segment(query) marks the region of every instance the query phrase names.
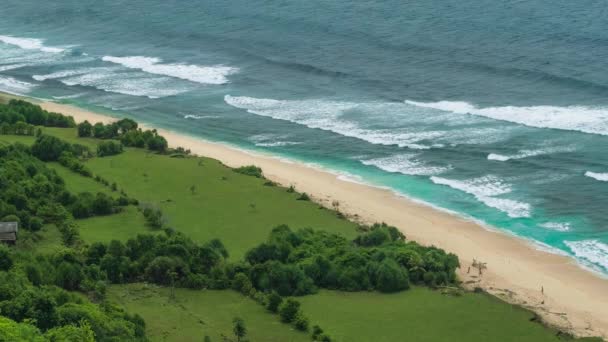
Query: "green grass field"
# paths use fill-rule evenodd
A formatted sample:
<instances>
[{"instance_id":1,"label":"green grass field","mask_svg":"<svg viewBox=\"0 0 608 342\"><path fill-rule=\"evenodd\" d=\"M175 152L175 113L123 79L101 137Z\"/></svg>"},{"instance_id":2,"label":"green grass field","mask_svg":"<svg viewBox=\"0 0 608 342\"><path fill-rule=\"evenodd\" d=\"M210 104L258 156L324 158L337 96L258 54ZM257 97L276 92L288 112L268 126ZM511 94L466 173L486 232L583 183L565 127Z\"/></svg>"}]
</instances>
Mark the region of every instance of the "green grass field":
<instances>
[{"instance_id":1,"label":"green grass field","mask_svg":"<svg viewBox=\"0 0 608 342\"><path fill-rule=\"evenodd\" d=\"M289 326L281 323L276 316L266 312L263 308L252 300L230 290L223 291L175 289L175 300L170 299L170 290L152 285L136 284L129 285L111 286L108 292L109 296L132 312L138 312L146 320L148 337L153 341L174 341L178 342L195 341L202 341L205 335L211 336L212 341L222 341L221 334L228 336L232 334L232 318L237 317L243 318L246 324L250 341L285 342L311 341L306 334L294 330Z\"/></svg>"},{"instance_id":2,"label":"green grass field","mask_svg":"<svg viewBox=\"0 0 608 342\"><path fill-rule=\"evenodd\" d=\"M408 336L414 341L420 342L457 341L517 341L524 342L557 341L556 332L539 324L528 322L534 315L530 312L508 304L488 295L468 293L461 296L442 295L426 288L415 287L410 290L394 294L366 293L348 293L332 291L322 291L317 295L302 297L301 302L312 323L322 325L336 341L364 341L387 342L404 340Z\"/></svg>"},{"instance_id":3,"label":"green grass field","mask_svg":"<svg viewBox=\"0 0 608 342\"><path fill-rule=\"evenodd\" d=\"M89 168L140 201L158 205L166 215L170 226L201 242L214 238L220 238L231 253L231 261L239 260L248 249L265 240L271 229L284 222L294 228L311 227L337 233L352 239L357 233L355 224L339 218L331 210L321 209L315 203L296 200L298 194L288 193L285 188L265 186L264 180L235 173L217 161L205 158L176 158L148 153L137 149L128 149L118 156L91 159L87 163ZM555 331L529 321L531 313L486 295L469 293L459 297L452 297L423 288L415 288L409 291L391 295L375 293L350 293L323 291L318 294L299 298L312 324L319 324L337 341L556 341ZM108 295L110 299L141 315L147 321L147 333L152 341L201 341L206 334L220 342L220 334L230 334L232 317L239 316L244 319L249 329L251 341L310 341L309 337L281 323L252 300L231 291L200 291L176 289L176 301L169 300L169 289L133 284L111 286ZM125 240L139 233L151 232L139 211L131 206L119 214L78 220L81 236L86 243L115 239ZM94 181L74 173L56 164L50 164L66 181L67 186L71 191L112 192ZM60 238L53 226L47 226L37 250L49 251L60 247ZM73 129L49 129L45 132L80 143ZM0 136L0 142L22 141L32 143L33 137ZM85 143L94 148L97 140L87 138Z\"/></svg>"},{"instance_id":4,"label":"green grass field","mask_svg":"<svg viewBox=\"0 0 608 342\"><path fill-rule=\"evenodd\" d=\"M288 193L284 188L264 186L264 180L236 173L215 160L204 158L177 158L147 153L143 150L127 149L125 153L116 156L91 159L87 164L91 170L102 175L111 182L115 182L131 196L142 202L160 206L167 217L168 225L186 234L195 240L202 242L215 238L221 239L231 253L231 259L239 260L247 250L265 240L272 228L280 224L287 224L293 228L311 227L342 234L348 237L354 237L356 233L356 225L346 220L337 219L335 212L320 208L316 203L296 200L298 194ZM196 192L190 191L193 185Z\"/></svg>"}]
</instances>

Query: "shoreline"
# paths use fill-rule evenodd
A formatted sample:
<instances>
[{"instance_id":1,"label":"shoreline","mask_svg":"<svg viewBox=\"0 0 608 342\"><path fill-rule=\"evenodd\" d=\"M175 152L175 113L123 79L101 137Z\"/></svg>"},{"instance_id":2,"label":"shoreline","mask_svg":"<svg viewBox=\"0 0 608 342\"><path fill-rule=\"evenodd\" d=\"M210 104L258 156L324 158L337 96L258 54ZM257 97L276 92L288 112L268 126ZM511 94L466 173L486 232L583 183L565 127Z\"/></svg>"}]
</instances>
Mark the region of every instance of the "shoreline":
<instances>
[{"instance_id":1,"label":"shoreline","mask_svg":"<svg viewBox=\"0 0 608 342\"><path fill-rule=\"evenodd\" d=\"M331 209L332 201L340 201L340 210L350 217L364 223L384 222L396 226L410 239L425 245L434 245L459 256L461 264L458 274L464 286L470 289L480 287L505 301L525 307L537 313L547 323L578 336L597 336L608 337L608 280L576 263L573 258L537 249L531 241L480 223L386 189L347 179L342 175L295 161L286 161L272 155L243 150L226 144L212 142L157 127L158 132L167 138L171 147L179 146L190 149L192 153L216 159L231 167L254 164L261 167L266 177L284 186L294 185L298 191L306 192L317 202ZM68 105L37 99L31 99L45 109L73 116L76 121L111 122L117 118ZM482 276L478 278L476 269L467 272L474 258L488 264ZM155 128L143 123L142 127Z\"/></svg>"}]
</instances>

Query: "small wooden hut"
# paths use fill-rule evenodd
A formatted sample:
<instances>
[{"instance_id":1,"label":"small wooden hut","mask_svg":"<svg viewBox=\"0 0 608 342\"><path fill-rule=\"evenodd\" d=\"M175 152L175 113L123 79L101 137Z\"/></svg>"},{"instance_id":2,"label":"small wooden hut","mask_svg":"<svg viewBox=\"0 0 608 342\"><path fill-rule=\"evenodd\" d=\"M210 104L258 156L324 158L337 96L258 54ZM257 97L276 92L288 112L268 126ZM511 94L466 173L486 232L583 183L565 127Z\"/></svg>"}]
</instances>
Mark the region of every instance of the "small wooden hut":
<instances>
[{"instance_id":1,"label":"small wooden hut","mask_svg":"<svg viewBox=\"0 0 608 342\"><path fill-rule=\"evenodd\" d=\"M18 223L16 222L0 222L0 242L5 243L11 245L15 245L17 239L18 229Z\"/></svg>"}]
</instances>

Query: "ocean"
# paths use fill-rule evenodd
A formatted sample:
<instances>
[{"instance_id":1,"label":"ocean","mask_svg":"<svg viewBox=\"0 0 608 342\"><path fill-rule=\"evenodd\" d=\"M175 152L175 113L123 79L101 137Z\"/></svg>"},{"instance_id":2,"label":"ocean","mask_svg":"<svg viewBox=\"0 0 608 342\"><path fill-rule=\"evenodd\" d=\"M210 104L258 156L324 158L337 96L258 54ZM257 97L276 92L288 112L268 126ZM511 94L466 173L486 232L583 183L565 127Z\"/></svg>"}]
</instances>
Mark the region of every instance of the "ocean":
<instances>
[{"instance_id":1,"label":"ocean","mask_svg":"<svg viewBox=\"0 0 608 342\"><path fill-rule=\"evenodd\" d=\"M258 0L209 2L188 0L74 1L4 0L0 14L0 90L71 104L116 116L125 116L182 133L319 166L340 174L343 178L380 187L487 224L535 243L540 248L569 255L585 266L608 275L608 29L608 4L595 1L420 1L262 1Z\"/></svg>"}]
</instances>

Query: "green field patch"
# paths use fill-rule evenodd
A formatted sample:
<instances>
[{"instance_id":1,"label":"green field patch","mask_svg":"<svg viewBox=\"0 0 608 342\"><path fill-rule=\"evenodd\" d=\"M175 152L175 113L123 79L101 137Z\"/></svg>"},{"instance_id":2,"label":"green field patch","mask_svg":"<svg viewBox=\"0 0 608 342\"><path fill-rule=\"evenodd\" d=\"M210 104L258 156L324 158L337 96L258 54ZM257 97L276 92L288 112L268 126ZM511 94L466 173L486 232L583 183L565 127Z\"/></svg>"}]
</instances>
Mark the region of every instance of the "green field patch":
<instances>
[{"instance_id":1,"label":"green field patch","mask_svg":"<svg viewBox=\"0 0 608 342\"><path fill-rule=\"evenodd\" d=\"M465 293L459 296L445 295L427 288L415 287L410 290L393 294L381 294L373 292L360 292L354 293L331 291L320 291L319 294L297 298L301 301L303 310L310 319L312 324L319 324L336 341L348 342L361 341L389 342L410 340L420 342L485 341L524 342L560 341L555 331L538 323L530 322L534 314L517 306L510 305L491 296L483 294Z\"/></svg>"},{"instance_id":2,"label":"green field patch","mask_svg":"<svg viewBox=\"0 0 608 342\"><path fill-rule=\"evenodd\" d=\"M113 192L107 187L94 180L93 178L85 177L77 173L72 171L56 162L50 162L46 165L53 169L58 173L60 177L64 179L67 189L74 194L82 192L89 192L93 194L100 192L117 197L119 192Z\"/></svg>"},{"instance_id":3,"label":"green field patch","mask_svg":"<svg viewBox=\"0 0 608 342\"><path fill-rule=\"evenodd\" d=\"M280 224L286 224L295 229L309 227L341 234L352 239L356 234L356 224L339 218L334 213L310 201L297 201L297 193L288 193L285 188L264 185L265 180L237 173L215 160L204 158L176 158L128 148L124 153L116 156L92 159L86 163L90 169L117 185L142 203L158 205L163 210L168 226L183 232L196 241L204 242L214 238L220 238L231 253L231 260L241 259L245 252L265 239L272 228Z\"/></svg>"},{"instance_id":4,"label":"green field patch","mask_svg":"<svg viewBox=\"0 0 608 342\"><path fill-rule=\"evenodd\" d=\"M280 322L277 316L269 313L256 302L233 291L175 289L175 299L170 298L170 289L138 283L125 285L111 285L108 290L108 298L115 302L119 303L132 313L137 312L146 320L146 333L151 341L203 341L205 335L211 336L212 341L222 341L221 335L232 336L232 321L235 316L244 319L248 332L249 341L282 342L288 342L311 341L308 335L294 330L289 326Z\"/></svg>"},{"instance_id":5,"label":"green field patch","mask_svg":"<svg viewBox=\"0 0 608 342\"><path fill-rule=\"evenodd\" d=\"M125 241L136 236L137 234L156 233L160 233L160 230L154 230L146 226L145 221L143 217L136 207L132 206L126 206L122 212L116 214L104 216L98 216L80 220L77 221L81 238L87 243L100 242L108 242L115 240Z\"/></svg>"}]
</instances>

